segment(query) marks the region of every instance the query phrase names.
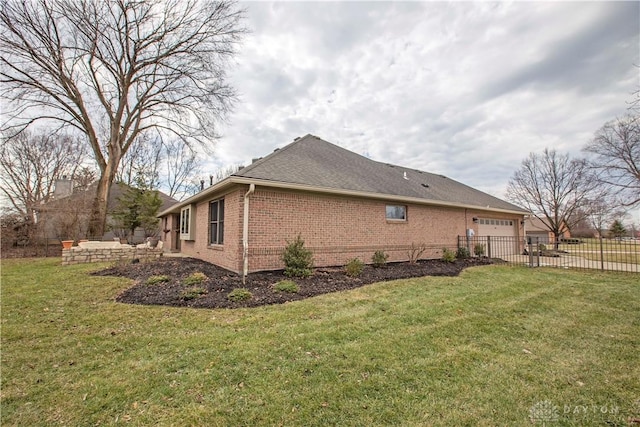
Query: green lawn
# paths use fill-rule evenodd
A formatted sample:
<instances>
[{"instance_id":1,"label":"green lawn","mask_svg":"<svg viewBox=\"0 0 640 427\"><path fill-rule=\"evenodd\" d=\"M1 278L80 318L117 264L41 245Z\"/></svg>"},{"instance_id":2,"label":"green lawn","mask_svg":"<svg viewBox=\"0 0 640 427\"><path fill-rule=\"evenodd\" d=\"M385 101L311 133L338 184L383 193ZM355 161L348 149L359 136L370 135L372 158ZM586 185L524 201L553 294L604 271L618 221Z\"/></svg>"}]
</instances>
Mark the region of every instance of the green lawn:
<instances>
[{"instance_id":1,"label":"green lawn","mask_svg":"<svg viewBox=\"0 0 640 427\"><path fill-rule=\"evenodd\" d=\"M533 425L627 425L630 417L640 417L640 284L639 275L496 266L471 269L456 278L425 278L383 283L284 305L242 310L203 310L137 306L114 303L114 297L131 284L128 280L87 275L96 265L59 267L59 259L2 261L1 424L5 426L94 425L327 426Z\"/></svg>"},{"instance_id":2,"label":"green lawn","mask_svg":"<svg viewBox=\"0 0 640 427\"><path fill-rule=\"evenodd\" d=\"M605 262L613 262L635 264L640 264L640 243L637 241L622 241L607 239L603 239L602 244L602 249L603 253L601 258L600 249L600 243L599 239L581 239L582 243L576 245L560 244L559 249L563 250L575 255L581 256L589 260L593 260L600 261L602 257Z\"/></svg>"}]
</instances>

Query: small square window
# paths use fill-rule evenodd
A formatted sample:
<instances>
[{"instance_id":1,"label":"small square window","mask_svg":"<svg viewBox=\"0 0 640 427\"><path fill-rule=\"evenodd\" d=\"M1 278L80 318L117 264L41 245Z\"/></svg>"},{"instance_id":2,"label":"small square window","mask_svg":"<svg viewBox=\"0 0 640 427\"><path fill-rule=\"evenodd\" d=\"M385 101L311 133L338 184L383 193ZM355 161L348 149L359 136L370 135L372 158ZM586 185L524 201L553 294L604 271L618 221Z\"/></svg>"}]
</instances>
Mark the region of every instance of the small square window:
<instances>
[{"instance_id":1,"label":"small square window","mask_svg":"<svg viewBox=\"0 0 640 427\"><path fill-rule=\"evenodd\" d=\"M386 205L386 220L395 220L406 221L407 218L406 213L406 206L400 205Z\"/></svg>"}]
</instances>

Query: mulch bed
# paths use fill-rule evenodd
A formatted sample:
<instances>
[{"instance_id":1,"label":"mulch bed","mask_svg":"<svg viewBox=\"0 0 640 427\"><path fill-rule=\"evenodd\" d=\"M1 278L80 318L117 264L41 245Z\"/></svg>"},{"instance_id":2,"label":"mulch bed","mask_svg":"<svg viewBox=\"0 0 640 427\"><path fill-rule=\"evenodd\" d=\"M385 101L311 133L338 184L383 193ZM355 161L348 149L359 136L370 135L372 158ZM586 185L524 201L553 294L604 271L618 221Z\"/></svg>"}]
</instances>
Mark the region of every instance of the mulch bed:
<instances>
[{"instance_id":1,"label":"mulch bed","mask_svg":"<svg viewBox=\"0 0 640 427\"><path fill-rule=\"evenodd\" d=\"M245 286L241 276L212 264L194 258L162 258L154 262L120 265L94 273L94 275L126 277L135 280L135 284L118 296L116 300L123 303L205 308L228 308L251 307L295 301L327 293L352 289L376 282L427 276L456 276L466 267L493 264L493 260L485 258L471 258L450 263L439 260L422 260L415 264L403 263L390 263L381 268L366 266L358 278L347 277L342 267L315 269L312 277L302 279L298 278L293 279L299 287L299 293L276 292L272 286L282 280L292 280L279 271L260 272L248 274ZM203 272L207 279L197 286L203 294L192 299L184 298L184 292L193 286L185 286L181 281L194 272ZM252 298L246 301L236 302L228 300L227 295L236 288L245 288L251 292ZM148 277L163 275L169 276L170 281L151 285L146 284Z\"/></svg>"}]
</instances>

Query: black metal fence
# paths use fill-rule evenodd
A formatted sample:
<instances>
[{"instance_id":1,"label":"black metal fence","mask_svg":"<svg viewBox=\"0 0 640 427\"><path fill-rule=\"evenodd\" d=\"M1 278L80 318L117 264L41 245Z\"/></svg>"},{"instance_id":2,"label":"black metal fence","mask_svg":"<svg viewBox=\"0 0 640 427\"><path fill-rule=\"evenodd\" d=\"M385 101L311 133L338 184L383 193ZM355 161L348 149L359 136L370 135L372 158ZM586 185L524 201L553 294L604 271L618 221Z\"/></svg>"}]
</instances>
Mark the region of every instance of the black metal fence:
<instances>
[{"instance_id":1,"label":"black metal fence","mask_svg":"<svg viewBox=\"0 0 640 427\"><path fill-rule=\"evenodd\" d=\"M640 272L640 240L600 239L562 239L558 242L544 243L537 237L524 238L491 236L476 236L469 238L465 236L458 236L458 247L466 247L471 256L483 256L502 259L508 263L526 265L532 267L549 267L604 270L609 271Z\"/></svg>"}]
</instances>

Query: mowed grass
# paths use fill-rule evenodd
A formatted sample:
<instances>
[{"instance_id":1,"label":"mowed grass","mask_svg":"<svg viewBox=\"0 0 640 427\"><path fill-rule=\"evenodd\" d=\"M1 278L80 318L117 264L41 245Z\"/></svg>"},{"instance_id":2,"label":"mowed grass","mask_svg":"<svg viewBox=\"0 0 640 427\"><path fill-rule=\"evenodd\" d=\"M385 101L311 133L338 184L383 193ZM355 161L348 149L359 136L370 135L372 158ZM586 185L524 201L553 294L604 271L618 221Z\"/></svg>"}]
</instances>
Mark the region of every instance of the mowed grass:
<instances>
[{"instance_id":1,"label":"mowed grass","mask_svg":"<svg viewBox=\"0 0 640 427\"><path fill-rule=\"evenodd\" d=\"M431 277L378 284L283 305L237 310L204 310L126 305L114 302L114 297L132 283L126 279L88 276L97 265L61 267L58 259L2 261L2 374L1 405L3 426L73 425L250 426L273 425L298 426L339 426L528 425L627 425L630 418L640 417L640 284L639 275L495 266L470 269L457 278Z\"/></svg>"},{"instance_id":2,"label":"mowed grass","mask_svg":"<svg viewBox=\"0 0 640 427\"><path fill-rule=\"evenodd\" d=\"M599 252L585 252L583 255L586 259L599 261L602 259L606 262L618 263L635 264L640 264L640 253L636 252L620 253L603 252L602 257Z\"/></svg>"},{"instance_id":3,"label":"mowed grass","mask_svg":"<svg viewBox=\"0 0 640 427\"><path fill-rule=\"evenodd\" d=\"M629 241L623 240L621 241L609 239L603 239L602 244L602 257L600 252L601 248L599 239L581 239L582 243L576 245L564 244L559 244L559 249L563 250L575 255L584 257L589 260L594 260L599 261L603 258L605 262L612 262L634 264L640 264L640 242L635 240ZM553 245L548 246L553 247Z\"/></svg>"}]
</instances>

